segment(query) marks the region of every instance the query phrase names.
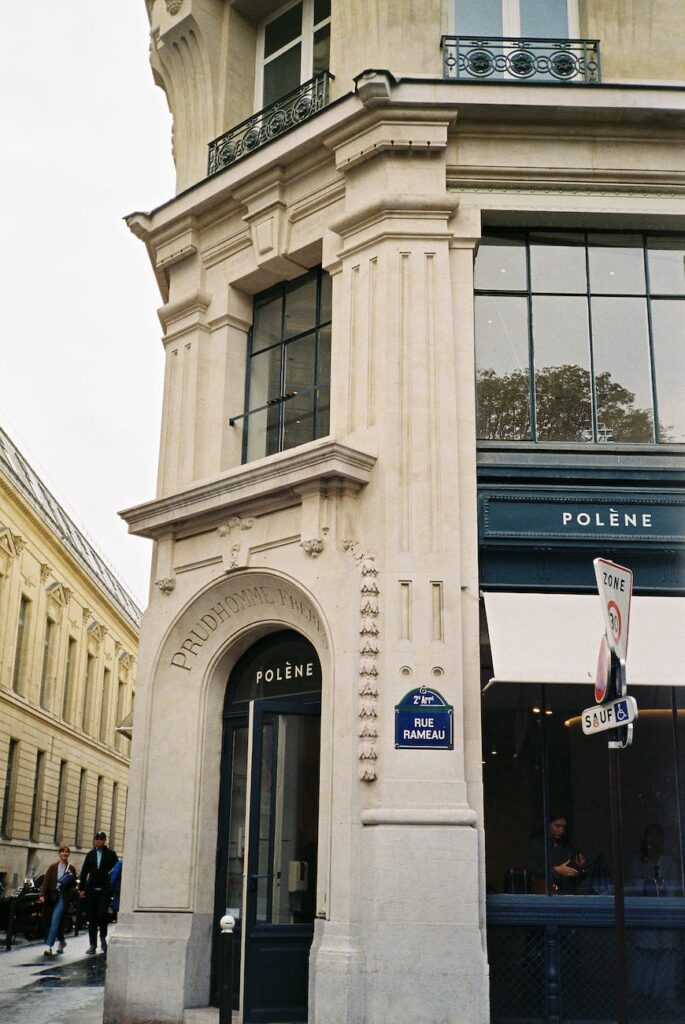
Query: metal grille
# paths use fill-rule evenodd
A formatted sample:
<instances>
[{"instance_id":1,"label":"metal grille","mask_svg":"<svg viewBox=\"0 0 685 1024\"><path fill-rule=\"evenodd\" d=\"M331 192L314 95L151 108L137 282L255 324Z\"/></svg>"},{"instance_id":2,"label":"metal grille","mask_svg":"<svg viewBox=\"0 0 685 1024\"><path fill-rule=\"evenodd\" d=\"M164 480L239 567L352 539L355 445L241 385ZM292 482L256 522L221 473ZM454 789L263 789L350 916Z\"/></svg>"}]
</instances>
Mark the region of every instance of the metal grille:
<instances>
[{"instance_id":1,"label":"metal grille","mask_svg":"<svg viewBox=\"0 0 685 1024\"><path fill-rule=\"evenodd\" d=\"M329 81L332 77L329 72L323 72L271 104L264 108L219 137L209 144L208 174L211 175L227 167L308 119L327 105Z\"/></svg>"},{"instance_id":2,"label":"metal grille","mask_svg":"<svg viewBox=\"0 0 685 1024\"><path fill-rule=\"evenodd\" d=\"M541 927L489 927L488 932L488 952L490 967L491 1017L492 1024L542 1024L546 1021L545 1006L545 929Z\"/></svg>"},{"instance_id":3,"label":"metal grille","mask_svg":"<svg viewBox=\"0 0 685 1024\"><path fill-rule=\"evenodd\" d=\"M464 36L446 36L442 38L444 78L450 80L461 79L517 81L596 83L601 81L599 40L536 39L507 37L499 38Z\"/></svg>"},{"instance_id":4,"label":"metal grille","mask_svg":"<svg viewBox=\"0 0 685 1024\"><path fill-rule=\"evenodd\" d=\"M488 949L490 969L491 1024L545 1024L548 1020L548 996L554 1004L558 993L559 1015L553 1018L564 1024L612 1024L616 1019L616 990L613 927L553 927L549 934L545 927L495 926L488 929ZM629 928L627 935L628 1020L633 1024L682 1024L685 1019L685 931L665 928Z\"/></svg>"},{"instance_id":5,"label":"metal grille","mask_svg":"<svg viewBox=\"0 0 685 1024\"><path fill-rule=\"evenodd\" d=\"M561 1019L567 1023L614 1022L616 1018L616 994L614 948L614 933L612 928L560 928L559 933L559 970Z\"/></svg>"}]
</instances>

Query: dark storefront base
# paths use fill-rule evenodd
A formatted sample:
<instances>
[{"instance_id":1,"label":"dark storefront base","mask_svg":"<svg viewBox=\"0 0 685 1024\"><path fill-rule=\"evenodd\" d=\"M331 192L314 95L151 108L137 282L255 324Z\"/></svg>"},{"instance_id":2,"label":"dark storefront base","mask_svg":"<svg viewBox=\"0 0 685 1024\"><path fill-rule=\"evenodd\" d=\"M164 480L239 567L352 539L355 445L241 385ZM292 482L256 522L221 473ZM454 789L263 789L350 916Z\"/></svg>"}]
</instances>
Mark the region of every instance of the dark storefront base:
<instances>
[{"instance_id":1,"label":"dark storefront base","mask_svg":"<svg viewBox=\"0 0 685 1024\"><path fill-rule=\"evenodd\" d=\"M488 897L488 951L490 967L491 1024L603 1024L616 1021L616 994L612 897L535 897L497 895ZM628 983L628 1020L641 1024L682 1024L685 1019L685 908L683 899L626 899Z\"/></svg>"}]
</instances>

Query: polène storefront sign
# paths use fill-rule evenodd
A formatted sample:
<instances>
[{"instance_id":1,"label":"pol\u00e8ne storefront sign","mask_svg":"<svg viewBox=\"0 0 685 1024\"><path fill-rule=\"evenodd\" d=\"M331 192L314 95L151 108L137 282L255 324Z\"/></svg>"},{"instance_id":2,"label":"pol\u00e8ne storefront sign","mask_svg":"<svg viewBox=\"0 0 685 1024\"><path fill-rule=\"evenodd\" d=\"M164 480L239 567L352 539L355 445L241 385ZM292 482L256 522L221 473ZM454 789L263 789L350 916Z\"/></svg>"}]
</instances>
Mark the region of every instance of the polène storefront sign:
<instances>
[{"instance_id":1,"label":"pol\u00e8ne storefront sign","mask_svg":"<svg viewBox=\"0 0 685 1024\"><path fill-rule=\"evenodd\" d=\"M314 677L316 671L316 667L312 661L296 663L288 661L281 665L257 670L255 680L257 685L264 683L283 682L293 679L308 678Z\"/></svg>"},{"instance_id":2,"label":"pol\u00e8ne storefront sign","mask_svg":"<svg viewBox=\"0 0 685 1024\"><path fill-rule=\"evenodd\" d=\"M496 492L480 489L480 523L481 543L511 540L583 541L610 540L621 542L683 543L685 539L685 497L672 493L655 493L644 495L574 493L549 489L524 494L513 488Z\"/></svg>"},{"instance_id":3,"label":"pol\u00e8ne storefront sign","mask_svg":"<svg viewBox=\"0 0 685 1024\"><path fill-rule=\"evenodd\" d=\"M425 687L421 687L408 692L395 708L395 748L400 749L453 749L453 709L437 691Z\"/></svg>"}]
</instances>

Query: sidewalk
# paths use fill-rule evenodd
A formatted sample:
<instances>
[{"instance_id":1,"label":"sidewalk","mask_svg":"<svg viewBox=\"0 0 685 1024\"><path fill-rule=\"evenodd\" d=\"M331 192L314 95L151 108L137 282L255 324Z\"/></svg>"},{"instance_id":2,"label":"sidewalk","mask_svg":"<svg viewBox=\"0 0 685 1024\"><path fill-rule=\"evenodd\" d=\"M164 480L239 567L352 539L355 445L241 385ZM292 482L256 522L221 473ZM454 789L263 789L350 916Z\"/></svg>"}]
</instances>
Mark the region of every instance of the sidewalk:
<instances>
[{"instance_id":1,"label":"sidewalk","mask_svg":"<svg viewBox=\"0 0 685 1024\"><path fill-rule=\"evenodd\" d=\"M20 941L10 952L0 946L0 1020L5 1024L102 1024L106 957L100 953L87 957L84 952L88 946L88 932L82 932L77 938L69 937L64 953L51 958L43 956L44 944L37 942L28 943Z\"/></svg>"}]
</instances>

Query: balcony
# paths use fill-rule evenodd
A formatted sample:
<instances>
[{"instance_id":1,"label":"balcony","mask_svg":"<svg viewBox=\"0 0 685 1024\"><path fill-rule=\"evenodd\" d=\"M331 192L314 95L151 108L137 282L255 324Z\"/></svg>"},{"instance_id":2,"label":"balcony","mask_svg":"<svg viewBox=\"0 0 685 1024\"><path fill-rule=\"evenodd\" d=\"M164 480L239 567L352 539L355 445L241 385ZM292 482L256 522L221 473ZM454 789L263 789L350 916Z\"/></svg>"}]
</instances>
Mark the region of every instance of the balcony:
<instances>
[{"instance_id":1,"label":"balcony","mask_svg":"<svg viewBox=\"0 0 685 1024\"><path fill-rule=\"evenodd\" d=\"M210 143L208 159L208 175L215 174L253 152L312 117L328 104L329 82L333 77L329 72L322 72L275 102L259 111Z\"/></svg>"},{"instance_id":2,"label":"balcony","mask_svg":"<svg viewBox=\"0 0 685 1024\"><path fill-rule=\"evenodd\" d=\"M444 36L441 42L443 53L443 76L445 80L454 81L477 80L504 83L515 82L597 84L601 82L599 40L512 38L498 38L467 36Z\"/></svg>"}]
</instances>

